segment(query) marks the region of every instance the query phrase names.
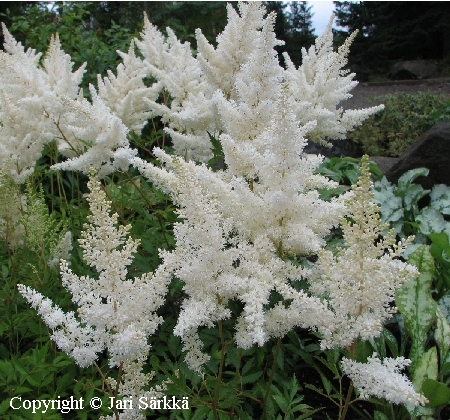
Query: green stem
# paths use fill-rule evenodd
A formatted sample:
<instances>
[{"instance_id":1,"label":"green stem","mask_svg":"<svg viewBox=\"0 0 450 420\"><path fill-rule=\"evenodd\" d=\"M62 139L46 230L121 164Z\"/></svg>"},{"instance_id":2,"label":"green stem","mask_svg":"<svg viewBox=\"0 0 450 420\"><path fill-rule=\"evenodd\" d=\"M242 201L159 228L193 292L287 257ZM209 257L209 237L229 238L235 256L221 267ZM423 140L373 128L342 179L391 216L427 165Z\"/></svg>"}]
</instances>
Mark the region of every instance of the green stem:
<instances>
[{"instance_id":1,"label":"green stem","mask_svg":"<svg viewBox=\"0 0 450 420\"><path fill-rule=\"evenodd\" d=\"M346 416L348 409L350 405L351 395L352 397L354 387L353 384L353 382L351 382L349 387L348 390L346 398L345 403L339 416L339 420L344 420Z\"/></svg>"},{"instance_id":2,"label":"green stem","mask_svg":"<svg viewBox=\"0 0 450 420\"><path fill-rule=\"evenodd\" d=\"M223 334L223 329L222 322L220 319L218 322L221 344L221 358L219 368L218 376L215 389L214 397L212 402L212 406L215 420L218 420L219 418L217 407L219 398L222 380L223 370L225 358L225 354L226 346Z\"/></svg>"},{"instance_id":3,"label":"green stem","mask_svg":"<svg viewBox=\"0 0 450 420\"><path fill-rule=\"evenodd\" d=\"M339 420L344 420L348 411L348 409L351 403L351 397L353 393L354 387L353 383L351 380L348 390L346 398L344 405L340 404L339 413ZM351 346L348 348L349 352L350 359L354 361L356 347L359 339L355 339ZM360 306L360 313L362 312L362 308Z\"/></svg>"},{"instance_id":4,"label":"green stem","mask_svg":"<svg viewBox=\"0 0 450 420\"><path fill-rule=\"evenodd\" d=\"M281 338L278 338L275 352L273 362L269 379L266 389L263 402L264 406L264 418L267 419L267 413L266 409L267 405L267 401L269 396L271 384L272 384L274 375L276 368L277 361L281 345Z\"/></svg>"}]
</instances>

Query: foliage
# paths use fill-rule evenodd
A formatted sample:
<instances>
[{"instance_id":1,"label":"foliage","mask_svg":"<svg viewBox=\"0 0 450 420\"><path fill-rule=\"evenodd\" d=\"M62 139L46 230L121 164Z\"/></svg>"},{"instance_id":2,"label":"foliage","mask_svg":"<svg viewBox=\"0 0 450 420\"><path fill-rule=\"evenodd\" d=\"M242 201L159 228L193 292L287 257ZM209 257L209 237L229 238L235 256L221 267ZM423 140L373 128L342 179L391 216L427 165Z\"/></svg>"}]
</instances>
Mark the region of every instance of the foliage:
<instances>
[{"instance_id":1,"label":"foliage","mask_svg":"<svg viewBox=\"0 0 450 420\"><path fill-rule=\"evenodd\" d=\"M397 185L390 184L385 177L374 184L374 201L380 205L383 223L389 223L395 230L397 235L403 238L413 233L416 233L416 243L426 243L426 236L433 232L438 233L444 232L450 235L450 224L448 220L450 213L450 187L443 184L435 185L432 190L425 190L413 181L419 177L428 175L428 168L417 168L407 172L400 177Z\"/></svg>"},{"instance_id":2,"label":"foliage","mask_svg":"<svg viewBox=\"0 0 450 420\"><path fill-rule=\"evenodd\" d=\"M437 121L450 117L450 101L441 96L430 93L419 92L412 94L401 94L395 93L376 98L377 103L382 102L385 106L384 110L371 117L349 135L349 138L361 144L363 151L372 156L385 156L398 157L423 134L433 126Z\"/></svg>"}]
</instances>

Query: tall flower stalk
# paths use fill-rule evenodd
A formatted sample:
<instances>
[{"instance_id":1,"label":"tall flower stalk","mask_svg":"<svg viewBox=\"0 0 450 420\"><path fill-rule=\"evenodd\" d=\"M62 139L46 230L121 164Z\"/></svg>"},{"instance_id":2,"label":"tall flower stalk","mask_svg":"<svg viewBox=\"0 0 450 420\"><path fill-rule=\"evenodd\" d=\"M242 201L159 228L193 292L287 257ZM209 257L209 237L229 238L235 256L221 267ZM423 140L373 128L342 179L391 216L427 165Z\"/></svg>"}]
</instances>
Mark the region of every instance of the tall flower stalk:
<instances>
[{"instance_id":1,"label":"tall flower stalk","mask_svg":"<svg viewBox=\"0 0 450 420\"><path fill-rule=\"evenodd\" d=\"M130 226L117 226L118 214L110 214L111 203L107 200L100 183L91 171L91 176L88 186L90 190L88 200L91 212L79 242L83 251L84 260L98 273L98 278L87 276L79 276L72 272L67 261L61 260L60 267L63 286L72 294L72 301L78 305L77 313L64 311L49 299L27 286L18 285L19 291L39 314L52 331L52 338L60 349L72 357L81 368L94 364L99 354L105 350L108 352L109 366L117 368L118 378L104 378L111 397L146 398L161 395L157 390L148 389L149 375L143 373L143 367L150 349L148 338L155 332L162 320L155 312L163 304L167 286L152 277L151 272L138 277L129 279L127 267L131 264L139 242L129 237ZM136 406L120 415L122 419L144 418ZM118 410L115 409L115 420L119 418Z\"/></svg>"}]
</instances>

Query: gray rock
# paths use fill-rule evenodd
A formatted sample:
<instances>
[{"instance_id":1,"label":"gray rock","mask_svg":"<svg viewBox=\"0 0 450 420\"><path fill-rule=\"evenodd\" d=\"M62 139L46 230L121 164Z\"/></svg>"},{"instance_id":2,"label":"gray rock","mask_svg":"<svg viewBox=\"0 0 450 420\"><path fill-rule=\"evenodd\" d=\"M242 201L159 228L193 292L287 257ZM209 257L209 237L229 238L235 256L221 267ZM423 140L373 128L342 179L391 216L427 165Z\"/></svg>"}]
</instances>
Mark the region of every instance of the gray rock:
<instances>
[{"instance_id":1,"label":"gray rock","mask_svg":"<svg viewBox=\"0 0 450 420\"><path fill-rule=\"evenodd\" d=\"M319 154L325 156L326 158L339 157L344 157L348 156L350 157L359 158L362 154L361 148L359 144L352 141L352 140L345 139L343 140L333 140L329 142L333 145L330 147L323 146L313 142L308 142L304 150L304 153L313 154Z\"/></svg>"},{"instance_id":2,"label":"gray rock","mask_svg":"<svg viewBox=\"0 0 450 420\"><path fill-rule=\"evenodd\" d=\"M423 60L415 60L411 61L404 61L395 63L391 68L390 72L388 77L395 80L422 79L430 78L436 76L437 72L437 68L436 64Z\"/></svg>"},{"instance_id":3,"label":"gray rock","mask_svg":"<svg viewBox=\"0 0 450 420\"><path fill-rule=\"evenodd\" d=\"M375 162L383 174L385 174L394 164L398 162L398 158L388 157L376 156L372 156L374 157L370 157L370 161L371 161Z\"/></svg>"},{"instance_id":4,"label":"gray rock","mask_svg":"<svg viewBox=\"0 0 450 420\"><path fill-rule=\"evenodd\" d=\"M427 177L420 177L415 181L421 184L423 188L430 189L436 184L446 184L450 186L450 120L444 120L437 123L419 139L416 143L412 145L399 157L398 162L391 167L385 174L387 179L393 183L397 183L399 177L409 170L421 167L428 168L430 172Z\"/></svg>"}]
</instances>

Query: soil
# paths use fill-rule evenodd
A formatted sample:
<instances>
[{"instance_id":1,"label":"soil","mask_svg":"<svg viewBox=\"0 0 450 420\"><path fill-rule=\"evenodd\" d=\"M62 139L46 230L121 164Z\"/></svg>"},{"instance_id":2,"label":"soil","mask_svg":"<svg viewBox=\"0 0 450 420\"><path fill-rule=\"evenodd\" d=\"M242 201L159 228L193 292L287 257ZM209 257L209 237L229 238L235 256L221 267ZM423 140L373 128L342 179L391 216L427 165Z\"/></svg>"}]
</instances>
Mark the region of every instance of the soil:
<instances>
[{"instance_id":1,"label":"soil","mask_svg":"<svg viewBox=\"0 0 450 420\"><path fill-rule=\"evenodd\" d=\"M450 99L450 78L438 78L434 79L410 80L398 81L359 83L351 92L353 97L343 102L342 105L344 109L359 109L380 104L382 101L373 99L379 96L394 93L405 93L428 92L436 94L440 94L449 99Z\"/></svg>"}]
</instances>

